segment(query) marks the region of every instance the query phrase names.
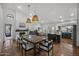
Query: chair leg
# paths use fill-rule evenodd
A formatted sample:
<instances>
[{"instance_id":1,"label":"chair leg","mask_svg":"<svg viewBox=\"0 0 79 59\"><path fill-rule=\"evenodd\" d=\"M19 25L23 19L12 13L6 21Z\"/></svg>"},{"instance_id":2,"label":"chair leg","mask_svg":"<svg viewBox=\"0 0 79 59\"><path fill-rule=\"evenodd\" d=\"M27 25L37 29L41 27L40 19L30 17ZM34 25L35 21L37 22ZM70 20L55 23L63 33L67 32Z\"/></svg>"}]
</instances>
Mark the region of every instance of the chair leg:
<instances>
[{"instance_id":1,"label":"chair leg","mask_svg":"<svg viewBox=\"0 0 79 59\"><path fill-rule=\"evenodd\" d=\"M52 50L52 56L53 54L53 48Z\"/></svg>"},{"instance_id":2,"label":"chair leg","mask_svg":"<svg viewBox=\"0 0 79 59\"><path fill-rule=\"evenodd\" d=\"M22 50L22 43L20 46L20 50Z\"/></svg>"},{"instance_id":3,"label":"chair leg","mask_svg":"<svg viewBox=\"0 0 79 59\"><path fill-rule=\"evenodd\" d=\"M19 51L20 49L20 42L19 44Z\"/></svg>"},{"instance_id":4,"label":"chair leg","mask_svg":"<svg viewBox=\"0 0 79 59\"><path fill-rule=\"evenodd\" d=\"M20 44L18 44L19 49L20 51Z\"/></svg>"},{"instance_id":5,"label":"chair leg","mask_svg":"<svg viewBox=\"0 0 79 59\"><path fill-rule=\"evenodd\" d=\"M17 43L17 48L18 46L18 41Z\"/></svg>"},{"instance_id":6,"label":"chair leg","mask_svg":"<svg viewBox=\"0 0 79 59\"><path fill-rule=\"evenodd\" d=\"M39 53L40 55L40 51L41 51L39 48Z\"/></svg>"},{"instance_id":7,"label":"chair leg","mask_svg":"<svg viewBox=\"0 0 79 59\"><path fill-rule=\"evenodd\" d=\"M39 54L40 56L40 51L41 51L39 47Z\"/></svg>"},{"instance_id":8,"label":"chair leg","mask_svg":"<svg viewBox=\"0 0 79 59\"><path fill-rule=\"evenodd\" d=\"M19 42L19 49L21 52L21 44Z\"/></svg>"},{"instance_id":9,"label":"chair leg","mask_svg":"<svg viewBox=\"0 0 79 59\"><path fill-rule=\"evenodd\" d=\"M23 55L23 47L22 49L22 57Z\"/></svg>"},{"instance_id":10,"label":"chair leg","mask_svg":"<svg viewBox=\"0 0 79 59\"><path fill-rule=\"evenodd\" d=\"M25 57L27 54L26 55L27 51L25 50Z\"/></svg>"},{"instance_id":11,"label":"chair leg","mask_svg":"<svg viewBox=\"0 0 79 59\"><path fill-rule=\"evenodd\" d=\"M49 57L49 53L48 51L48 55Z\"/></svg>"}]
</instances>

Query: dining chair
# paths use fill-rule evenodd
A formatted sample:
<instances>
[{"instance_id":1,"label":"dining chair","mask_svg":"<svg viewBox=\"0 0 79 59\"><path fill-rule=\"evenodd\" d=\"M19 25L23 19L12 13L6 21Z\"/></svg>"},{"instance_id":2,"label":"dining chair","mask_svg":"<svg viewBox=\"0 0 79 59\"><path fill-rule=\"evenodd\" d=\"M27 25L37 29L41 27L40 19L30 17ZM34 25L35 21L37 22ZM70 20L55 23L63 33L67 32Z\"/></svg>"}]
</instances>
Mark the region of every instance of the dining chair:
<instances>
[{"instance_id":1,"label":"dining chair","mask_svg":"<svg viewBox=\"0 0 79 59\"><path fill-rule=\"evenodd\" d=\"M22 54L23 56L23 51L25 51L25 56L27 53L27 52L33 49L34 49L34 47L32 43L28 42L23 38L22 39Z\"/></svg>"},{"instance_id":2,"label":"dining chair","mask_svg":"<svg viewBox=\"0 0 79 59\"><path fill-rule=\"evenodd\" d=\"M47 41L45 40L44 42L40 43L39 50L41 51L42 50L48 53L48 57L50 52L52 49L52 56L53 54L53 40L49 40Z\"/></svg>"},{"instance_id":3,"label":"dining chair","mask_svg":"<svg viewBox=\"0 0 79 59\"><path fill-rule=\"evenodd\" d=\"M22 39L23 38L19 37L17 39L17 46L19 49L20 51L21 49L22 43Z\"/></svg>"},{"instance_id":4,"label":"dining chair","mask_svg":"<svg viewBox=\"0 0 79 59\"><path fill-rule=\"evenodd\" d=\"M53 44L57 42L57 38L56 34L52 34L48 33L48 39L53 40Z\"/></svg>"},{"instance_id":5,"label":"dining chair","mask_svg":"<svg viewBox=\"0 0 79 59\"><path fill-rule=\"evenodd\" d=\"M22 35L26 34L24 33L19 33L19 35L17 37L17 48L18 46L20 51L21 50L22 42Z\"/></svg>"}]
</instances>

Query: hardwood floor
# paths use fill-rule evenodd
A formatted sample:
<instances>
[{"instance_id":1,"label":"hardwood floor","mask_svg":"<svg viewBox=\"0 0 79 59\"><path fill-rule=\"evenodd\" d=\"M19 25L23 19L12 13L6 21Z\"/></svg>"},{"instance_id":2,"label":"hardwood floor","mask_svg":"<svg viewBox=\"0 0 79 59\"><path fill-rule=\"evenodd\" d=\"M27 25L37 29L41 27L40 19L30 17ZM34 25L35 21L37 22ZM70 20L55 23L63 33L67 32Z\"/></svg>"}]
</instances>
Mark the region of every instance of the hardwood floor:
<instances>
[{"instance_id":1,"label":"hardwood floor","mask_svg":"<svg viewBox=\"0 0 79 59\"><path fill-rule=\"evenodd\" d=\"M52 46L54 46L53 51L53 56L79 56L79 48L73 47L72 44L73 43L71 39L61 39L61 43L57 43ZM16 41L14 41L10 39L11 40L7 39L9 40L6 40L4 44L1 52L0 51L0 56L22 56L22 52L17 48L17 44ZM40 55L38 52L37 56L46 56L48 54L46 52L42 51L41 51ZM28 56L32 56L34 54L32 52L34 51L29 51L28 54ZM50 54L51 55L52 55L51 51Z\"/></svg>"}]
</instances>

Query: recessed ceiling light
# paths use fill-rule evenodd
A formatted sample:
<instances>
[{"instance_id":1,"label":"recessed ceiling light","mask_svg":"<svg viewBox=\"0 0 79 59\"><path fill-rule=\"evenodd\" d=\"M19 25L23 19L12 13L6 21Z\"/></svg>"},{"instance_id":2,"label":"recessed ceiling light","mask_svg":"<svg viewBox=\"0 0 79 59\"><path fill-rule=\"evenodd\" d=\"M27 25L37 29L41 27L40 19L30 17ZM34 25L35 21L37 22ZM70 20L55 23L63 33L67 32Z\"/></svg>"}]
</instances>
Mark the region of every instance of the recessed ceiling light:
<instances>
[{"instance_id":1,"label":"recessed ceiling light","mask_svg":"<svg viewBox=\"0 0 79 59\"><path fill-rule=\"evenodd\" d=\"M20 6L17 7L18 9L22 9L22 7Z\"/></svg>"},{"instance_id":2,"label":"recessed ceiling light","mask_svg":"<svg viewBox=\"0 0 79 59\"><path fill-rule=\"evenodd\" d=\"M61 18L62 18L62 16L58 17Z\"/></svg>"},{"instance_id":3,"label":"recessed ceiling light","mask_svg":"<svg viewBox=\"0 0 79 59\"><path fill-rule=\"evenodd\" d=\"M63 18L62 20L61 18L61 22L64 22Z\"/></svg>"},{"instance_id":4,"label":"recessed ceiling light","mask_svg":"<svg viewBox=\"0 0 79 59\"><path fill-rule=\"evenodd\" d=\"M73 14L72 12L70 16L74 16L74 12Z\"/></svg>"},{"instance_id":5,"label":"recessed ceiling light","mask_svg":"<svg viewBox=\"0 0 79 59\"><path fill-rule=\"evenodd\" d=\"M10 18L9 16L8 18Z\"/></svg>"}]
</instances>

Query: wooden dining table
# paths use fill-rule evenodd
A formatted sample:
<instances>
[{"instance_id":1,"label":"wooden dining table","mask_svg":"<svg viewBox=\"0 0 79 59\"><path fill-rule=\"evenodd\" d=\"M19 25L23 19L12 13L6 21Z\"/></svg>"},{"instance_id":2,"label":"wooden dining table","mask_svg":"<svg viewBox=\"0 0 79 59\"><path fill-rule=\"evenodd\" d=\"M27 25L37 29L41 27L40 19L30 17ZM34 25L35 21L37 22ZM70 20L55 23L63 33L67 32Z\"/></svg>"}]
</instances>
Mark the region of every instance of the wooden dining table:
<instances>
[{"instance_id":1,"label":"wooden dining table","mask_svg":"<svg viewBox=\"0 0 79 59\"><path fill-rule=\"evenodd\" d=\"M23 38L27 41L33 44L34 46L34 55L36 55L36 48L37 50L36 45L45 40L46 37L44 36L30 35L23 35L22 38Z\"/></svg>"}]
</instances>

